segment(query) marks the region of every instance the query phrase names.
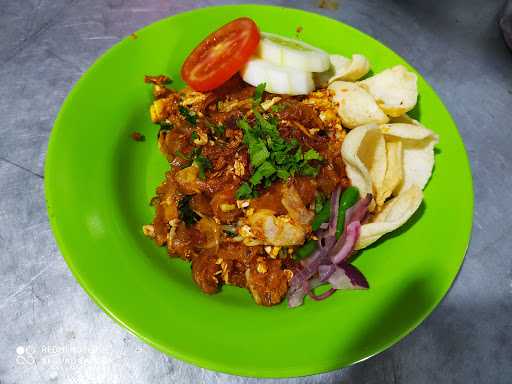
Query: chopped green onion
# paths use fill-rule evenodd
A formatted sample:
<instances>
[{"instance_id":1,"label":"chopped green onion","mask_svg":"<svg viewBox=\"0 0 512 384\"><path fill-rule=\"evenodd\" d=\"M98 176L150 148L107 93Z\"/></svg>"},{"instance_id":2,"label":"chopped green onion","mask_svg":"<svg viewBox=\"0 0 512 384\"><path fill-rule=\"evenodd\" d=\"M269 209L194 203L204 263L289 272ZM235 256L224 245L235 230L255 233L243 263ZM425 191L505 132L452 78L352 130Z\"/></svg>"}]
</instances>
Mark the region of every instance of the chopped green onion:
<instances>
[{"instance_id":1,"label":"chopped green onion","mask_svg":"<svg viewBox=\"0 0 512 384\"><path fill-rule=\"evenodd\" d=\"M262 99L262 96L266 86L266 83L260 83L256 88L253 97L253 105L255 105L255 106L260 104Z\"/></svg>"},{"instance_id":2,"label":"chopped green onion","mask_svg":"<svg viewBox=\"0 0 512 384\"><path fill-rule=\"evenodd\" d=\"M200 218L200 217L197 213L193 211L189 204L192 196L186 195L178 201L178 206L179 218L188 226L196 223Z\"/></svg>"},{"instance_id":3,"label":"chopped green onion","mask_svg":"<svg viewBox=\"0 0 512 384\"><path fill-rule=\"evenodd\" d=\"M193 125L196 125L197 119L195 112L191 111L186 108L182 106L179 106L179 110L180 114L184 117L186 121Z\"/></svg>"},{"instance_id":4,"label":"chopped green onion","mask_svg":"<svg viewBox=\"0 0 512 384\"><path fill-rule=\"evenodd\" d=\"M246 182L243 182L238 189L235 194L236 199L241 200L239 199L244 199L251 198L253 194L253 191L251 186Z\"/></svg>"},{"instance_id":5,"label":"chopped green onion","mask_svg":"<svg viewBox=\"0 0 512 384\"><path fill-rule=\"evenodd\" d=\"M199 174L198 175L201 180L206 180L205 171L210 169L212 168L212 164L210 160L202 155L199 155L194 159L193 163L197 166L199 170Z\"/></svg>"}]
</instances>

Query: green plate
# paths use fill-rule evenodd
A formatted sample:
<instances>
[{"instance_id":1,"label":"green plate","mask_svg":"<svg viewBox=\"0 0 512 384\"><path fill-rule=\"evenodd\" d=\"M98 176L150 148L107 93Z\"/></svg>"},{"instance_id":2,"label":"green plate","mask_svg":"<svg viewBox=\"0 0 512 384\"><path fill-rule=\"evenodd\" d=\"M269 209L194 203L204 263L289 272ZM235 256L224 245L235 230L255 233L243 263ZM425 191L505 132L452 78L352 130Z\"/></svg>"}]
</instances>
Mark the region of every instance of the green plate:
<instances>
[{"instance_id":1,"label":"green plate","mask_svg":"<svg viewBox=\"0 0 512 384\"><path fill-rule=\"evenodd\" d=\"M45 185L50 221L60 249L77 280L100 307L122 325L148 343L169 355L209 369L247 376L276 377L307 375L336 369L364 359L386 349L409 333L432 311L449 289L461 265L470 236L473 201L472 182L465 149L452 119L439 98L420 75L419 80L420 100L414 114L422 123L440 134L433 177L426 189L423 206L406 226L364 252L354 261L368 279L371 287L368 291L339 292L324 302L307 300L304 306L291 310L284 304L270 308L255 305L247 290L226 286L219 295L208 296L199 291L191 279L190 265L178 259L171 259L142 234L141 225L151 222L153 210L148 203L168 166L156 146L156 127L150 123L148 108L152 99L150 86L143 84L144 74L167 74L176 79L175 86L180 87L179 69L188 52L210 32L236 17L249 16L257 22L261 30L294 36L297 26L303 26L302 39L332 53L347 55L361 52L369 58L375 72L406 62L391 50L370 37L342 23L312 13L276 7L246 5L207 8L173 16L151 25L118 43L98 60L78 82L63 105L50 138L45 171ZM146 135L146 142L135 142L129 136L135 130Z\"/></svg>"}]
</instances>

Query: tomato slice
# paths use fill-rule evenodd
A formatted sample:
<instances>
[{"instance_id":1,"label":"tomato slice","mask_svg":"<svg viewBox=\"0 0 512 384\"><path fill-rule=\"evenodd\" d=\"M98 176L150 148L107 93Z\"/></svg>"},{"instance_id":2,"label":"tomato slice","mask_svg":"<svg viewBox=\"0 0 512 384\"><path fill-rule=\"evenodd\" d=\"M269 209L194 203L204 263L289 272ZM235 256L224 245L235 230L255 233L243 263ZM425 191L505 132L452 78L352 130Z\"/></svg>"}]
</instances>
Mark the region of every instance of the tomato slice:
<instances>
[{"instance_id":1,"label":"tomato slice","mask_svg":"<svg viewBox=\"0 0 512 384\"><path fill-rule=\"evenodd\" d=\"M181 75L184 81L195 90L204 92L216 88L225 82L241 69L255 51L258 45L260 38L260 34L257 26L254 21L246 17L241 17L230 22L211 34L198 45L189 55L182 66Z\"/></svg>"}]
</instances>

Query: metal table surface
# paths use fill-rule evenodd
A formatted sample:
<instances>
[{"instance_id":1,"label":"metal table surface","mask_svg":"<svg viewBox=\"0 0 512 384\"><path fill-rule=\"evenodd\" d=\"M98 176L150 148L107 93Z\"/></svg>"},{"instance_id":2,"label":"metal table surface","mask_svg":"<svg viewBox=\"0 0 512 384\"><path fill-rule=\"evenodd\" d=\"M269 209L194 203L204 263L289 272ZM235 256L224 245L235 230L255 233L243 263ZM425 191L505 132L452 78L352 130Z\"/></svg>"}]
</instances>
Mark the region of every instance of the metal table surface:
<instances>
[{"instance_id":1,"label":"metal table surface","mask_svg":"<svg viewBox=\"0 0 512 384\"><path fill-rule=\"evenodd\" d=\"M396 383L510 383L512 379L512 238L509 234L512 223L512 205L510 201L512 186L512 130L510 119L512 108L512 54L506 49L498 30L496 20L503 1L451 0L432 2L416 0L353 0L327 1L327 8L320 8L318 1L274 1L264 2L311 10L341 20L374 36L403 56L420 71L440 95L455 118L470 156L475 188L475 206L473 236L462 270L449 293L432 315L410 335L388 350L355 366L316 376L278 380L262 380L225 375L192 366L169 357L146 345L116 324L93 303L72 276L58 250L48 224L43 191L43 167L48 137L61 104L73 85L96 58L120 39L139 28L163 17L197 7L230 1L109 0L0 0L0 351L0 383Z\"/></svg>"}]
</instances>

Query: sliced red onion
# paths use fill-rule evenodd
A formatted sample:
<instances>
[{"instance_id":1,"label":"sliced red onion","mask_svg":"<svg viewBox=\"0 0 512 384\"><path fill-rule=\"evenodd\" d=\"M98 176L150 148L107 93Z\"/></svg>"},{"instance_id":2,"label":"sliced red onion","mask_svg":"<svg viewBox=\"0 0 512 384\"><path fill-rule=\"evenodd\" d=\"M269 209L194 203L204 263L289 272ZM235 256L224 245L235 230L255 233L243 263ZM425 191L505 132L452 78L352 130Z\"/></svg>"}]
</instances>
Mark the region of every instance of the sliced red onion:
<instances>
[{"instance_id":1,"label":"sliced red onion","mask_svg":"<svg viewBox=\"0 0 512 384\"><path fill-rule=\"evenodd\" d=\"M336 266L336 269L329 278L328 281L334 289L338 290L357 289L368 289L369 287L368 282L364 276L355 266L348 264L343 264Z\"/></svg>"},{"instance_id":2,"label":"sliced red onion","mask_svg":"<svg viewBox=\"0 0 512 384\"><path fill-rule=\"evenodd\" d=\"M300 288L292 292L288 291L288 307L291 308L298 307L296 306L301 306L303 303L304 298L305 294L303 288Z\"/></svg>"},{"instance_id":3,"label":"sliced red onion","mask_svg":"<svg viewBox=\"0 0 512 384\"><path fill-rule=\"evenodd\" d=\"M316 233L319 238L318 244L320 249L326 249L330 250L336 241L335 236L337 224L337 220L339 209L339 202L341 194L341 188L342 187L338 186L331 196L331 215L328 223L324 223L321 230L317 231Z\"/></svg>"},{"instance_id":4,"label":"sliced red onion","mask_svg":"<svg viewBox=\"0 0 512 384\"><path fill-rule=\"evenodd\" d=\"M328 253L331 248L329 247L319 247L313 254L306 259L302 260L301 263L305 270L312 273L310 277L317 271L318 266L324 263L329 263Z\"/></svg>"},{"instance_id":5,"label":"sliced red onion","mask_svg":"<svg viewBox=\"0 0 512 384\"><path fill-rule=\"evenodd\" d=\"M338 187L331 196L331 216L327 225L323 225L316 233L319 238L319 247L311 256L300 262L303 268L294 272L288 293L288 307L294 307L302 305L306 293L314 300L322 300L330 296L338 289L368 289L368 282L358 269L346 263L352 252L360 234L361 222L367 214L369 205L372 199L371 193L361 199L352 207L347 210L345 216L345 226L342 236L336 242L336 230L339 207L339 201L342 187ZM331 283L332 288L320 295L316 295L312 289L327 282ZM318 273L318 278L314 277Z\"/></svg>"},{"instance_id":6,"label":"sliced red onion","mask_svg":"<svg viewBox=\"0 0 512 384\"><path fill-rule=\"evenodd\" d=\"M327 281L334 271L335 271L336 267L334 264L329 264L327 265L320 265L318 269L319 277L320 281L324 282Z\"/></svg>"},{"instance_id":7,"label":"sliced red onion","mask_svg":"<svg viewBox=\"0 0 512 384\"><path fill-rule=\"evenodd\" d=\"M348 225L340 238L334 246L329 253L331 259L333 264L338 264L345 261L349 258L360 235L361 225L359 221L353 221Z\"/></svg>"},{"instance_id":8,"label":"sliced red onion","mask_svg":"<svg viewBox=\"0 0 512 384\"><path fill-rule=\"evenodd\" d=\"M325 299L332 295L335 291L335 289L331 288L325 292L320 295L316 295L312 290L326 283L320 281L320 280L315 278L315 279L311 280L313 285L310 286L310 282L306 280L305 282L304 280L303 286L304 292L306 292L312 299L316 301L320 301Z\"/></svg>"},{"instance_id":9,"label":"sliced red onion","mask_svg":"<svg viewBox=\"0 0 512 384\"><path fill-rule=\"evenodd\" d=\"M330 289L319 295L316 295L313 291L309 290L308 294L313 300L317 301L321 301L331 296L336 290L337 289L330 288Z\"/></svg>"},{"instance_id":10,"label":"sliced red onion","mask_svg":"<svg viewBox=\"0 0 512 384\"><path fill-rule=\"evenodd\" d=\"M314 278L310 280L304 280L303 286L302 286L290 293L289 290L288 297L288 307L293 308L302 305L306 294L309 294L310 291L323 284L318 278Z\"/></svg>"},{"instance_id":11,"label":"sliced red onion","mask_svg":"<svg viewBox=\"0 0 512 384\"><path fill-rule=\"evenodd\" d=\"M338 186L331 196L331 207L330 218L326 235L333 236L335 235L337 224L338 213L339 209L339 205L341 193L341 186Z\"/></svg>"},{"instance_id":12,"label":"sliced red onion","mask_svg":"<svg viewBox=\"0 0 512 384\"><path fill-rule=\"evenodd\" d=\"M342 235L330 251L329 254L333 263L336 264L346 261L351 255L354 247L360 234L361 222L367 214L369 205L372 199L372 194L368 194L364 199L360 199L355 205L347 210L345 216L345 227Z\"/></svg>"},{"instance_id":13,"label":"sliced red onion","mask_svg":"<svg viewBox=\"0 0 512 384\"><path fill-rule=\"evenodd\" d=\"M364 198L360 199L355 205L347 209L345 216L345 229L352 222L356 221L363 222L364 219L368 211L368 208L372 200L372 194L367 194Z\"/></svg>"},{"instance_id":14,"label":"sliced red onion","mask_svg":"<svg viewBox=\"0 0 512 384\"><path fill-rule=\"evenodd\" d=\"M318 248L312 255L306 259L301 261L302 269L295 270L290 285L289 292L293 293L293 291L298 289L302 287L304 282L312 278L316 274L318 270L318 266L324 263L330 263L329 259L327 255L329 249L322 249Z\"/></svg>"},{"instance_id":15,"label":"sliced red onion","mask_svg":"<svg viewBox=\"0 0 512 384\"><path fill-rule=\"evenodd\" d=\"M332 264L328 264L330 265L320 265L318 269L319 274L319 278L321 281L324 280L326 281L335 270L336 268L336 266Z\"/></svg>"},{"instance_id":16,"label":"sliced red onion","mask_svg":"<svg viewBox=\"0 0 512 384\"><path fill-rule=\"evenodd\" d=\"M293 291L297 290L302 287L303 283L303 281L310 278L312 276L308 276L308 271L306 271L306 268L298 270L295 270L292 278L290 282L290 287L288 292L293 294Z\"/></svg>"}]
</instances>

